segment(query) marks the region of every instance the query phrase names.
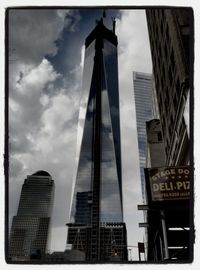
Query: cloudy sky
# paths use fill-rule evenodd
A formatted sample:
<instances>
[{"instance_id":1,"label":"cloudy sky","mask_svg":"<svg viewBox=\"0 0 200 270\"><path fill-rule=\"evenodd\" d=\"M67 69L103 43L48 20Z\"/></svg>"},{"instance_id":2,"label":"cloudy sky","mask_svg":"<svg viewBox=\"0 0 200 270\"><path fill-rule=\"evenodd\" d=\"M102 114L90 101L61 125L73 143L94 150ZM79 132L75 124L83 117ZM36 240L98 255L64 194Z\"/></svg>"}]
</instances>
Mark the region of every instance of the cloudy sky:
<instances>
[{"instance_id":1,"label":"cloudy sky","mask_svg":"<svg viewBox=\"0 0 200 270\"><path fill-rule=\"evenodd\" d=\"M12 217L16 214L22 185L25 178L38 170L47 170L55 181L55 197L52 221L52 238L50 250L64 250L66 244L67 232L66 224L69 220L69 208L72 192L72 184L76 170L75 161L78 117L81 88L84 51L84 40L95 26L95 20L101 18L102 10L93 9L69 10L42 9L33 10L29 9L21 10L9 10L9 130L10 162L9 196L10 202L10 222L12 222ZM144 10L107 10L107 17L105 21L106 26L111 28L111 16L117 17L116 32L118 39L119 86L120 97L121 131L122 165L124 209L124 220L127 225L129 246L136 246L138 241L143 241L143 230L138 227L138 222L143 222L143 214L137 211L137 204L141 204L141 197L137 143L132 71L152 73L152 69L147 28ZM132 259L138 259L137 249L132 247Z\"/></svg>"}]
</instances>

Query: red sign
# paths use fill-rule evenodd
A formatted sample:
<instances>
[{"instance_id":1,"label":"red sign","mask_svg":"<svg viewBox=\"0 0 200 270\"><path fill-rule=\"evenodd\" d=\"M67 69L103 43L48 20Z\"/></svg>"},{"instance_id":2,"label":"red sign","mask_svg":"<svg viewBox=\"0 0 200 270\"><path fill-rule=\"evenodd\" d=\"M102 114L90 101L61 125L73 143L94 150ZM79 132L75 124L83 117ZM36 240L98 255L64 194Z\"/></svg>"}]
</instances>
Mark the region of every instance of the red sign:
<instances>
[{"instance_id":1,"label":"red sign","mask_svg":"<svg viewBox=\"0 0 200 270\"><path fill-rule=\"evenodd\" d=\"M168 167L156 168L148 169L149 175L150 190L151 192L152 201L178 200L183 199L189 199L190 197L190 168L187 166L183 167Z\"/></svg>"}]
</instances>

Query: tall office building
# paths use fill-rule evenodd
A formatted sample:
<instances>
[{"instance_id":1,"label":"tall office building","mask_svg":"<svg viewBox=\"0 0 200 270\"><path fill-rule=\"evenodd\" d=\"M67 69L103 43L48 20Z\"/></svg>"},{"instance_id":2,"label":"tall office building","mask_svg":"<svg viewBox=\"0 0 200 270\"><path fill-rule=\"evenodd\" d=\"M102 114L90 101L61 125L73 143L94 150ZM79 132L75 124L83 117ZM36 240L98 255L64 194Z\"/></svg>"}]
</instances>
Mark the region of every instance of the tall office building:
<instances>
[{"instance_id":1,"label":"tall office building","mask_svg":"<svg viewBox=\"0 0 200 270\"><path fill-rule=\"evenodd\" d=\"M113 21L113 31L105 28L102 17L97 23L95 28L86 39L85 44L85 57L83 74L82 97L80 112L80 120L79 124L83 127L82 140L80 150L76 181L74 191L71 210L71 221L68 232L68 243L72 244L72 248L82 250L86 255L86 260L92 261L123 260L127 260L126 239L126 228L123 222L122 197L121 160L119 105L118 80L117 43L117 37L115 34L115 21Z\"/></svg>"},{"instance_id":2,"label":"tall office building","mask_svg":"<svg viewBox=\"0 0 200 270\"><path fill-rule=\"evenodd\" d=\"M17 215L13 217L13 221L11 229L9 249L9 256L11 260L29 260L33 257L42 258L45 253L47 247L48 241L48 233L50 225L50 219L52 210L52 206L54 194L54 182L49 174L45 171L39 171L29 176L25 180L22 188L18 210Z\"/></svg>"},{"instance_id":3,"label":"tall office building","mask_svg":"<svg viewBox=\"0 0 200 270\"><path fill-rule=\"evenodd\" d=\"M144 169L146 166L146 151L147 147L146 126L146 121L151 120L153 116L152 106L153 102L152 85L152 75L150 74L143 73L137 72L133 72L133 81L134 91L135 101L136 113L137 131L138 143L139 153L140 173L141 181L141 185L143 201L145 202L145 184Z\"/></svg>"},{"instance_id":4,"label":"tall office building","mask_svg":"<svg viewBox=\"0 0 200 270\"><path fill-rule=\"evenodd\" d=\"M166 165L180 165L189 164L189 135L187 131L184 114L186 102L189 98L188 94L192 80L190 68L192 65L191 50L192 46L191 42L193 17L192 16L192 9L188 8L177 8L173 9L147 9L146 12L149 34L155 82L155 87L157 95L162 131L166 155Z\"/></svg>"},{"instance_id":5,"label":"tall office building","mask_svg":"<svg viewBox=\"0 0 200 270\"><path fill-rule=\"evenodd\" d=\"M157 97L162 135L166 157L165 166L172 166L175 170L185 168L187 172L191 172L189 179L190 183L188 197L181 198L178 193L174 192L179 195L170 199L166 198L161 201L155 201L153 208L157 207L157 211L148 210L148 260L159 261L167 260L192 261L192 255L194 235L194 222L192 217L193 209L193 203L191 199L193 194L192 179L192 168L184 165L190 165L189 144L189 130L186 126L189 112L187 104L189 103L189 92L192 85L192 50L193 16L191 8L185 8L159 9L147 9L146 12L153 66L153 74L155 81L155 89ZM148 199L148 205L152 203L150 193ZM147 185L150 183L147 169ZM149 130L151 135L151 128L149 124ZM163 165L159 170L164 170ZM180 174L177 179L182 179ZM158 183L162 183L161 179Z\"/></svg>"}]
</instances>

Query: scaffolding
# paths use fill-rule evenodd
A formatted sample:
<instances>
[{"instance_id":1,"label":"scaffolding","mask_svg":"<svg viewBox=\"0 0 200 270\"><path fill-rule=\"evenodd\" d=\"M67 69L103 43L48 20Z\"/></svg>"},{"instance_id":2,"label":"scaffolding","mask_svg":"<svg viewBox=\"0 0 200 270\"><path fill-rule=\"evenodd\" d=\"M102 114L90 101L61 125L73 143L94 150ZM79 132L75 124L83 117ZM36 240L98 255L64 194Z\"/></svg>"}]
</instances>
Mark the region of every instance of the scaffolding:
<instances>
[{"instance_id":1,"label":"scaffolding","mask_svg":"<svg viewBox=\"0 0 200 270\"><path fill-rule=\"evenodd\" d=\"M128 253L126 239L126 228L125 223L102 223L99 228L100 240L100 246L99 253L100 251L99 261L128 261ZM67 224L69 228L68 233L68 243L72 245L72 249L81 251L85 253L86 261L91 261L91 254L94 254L95 250L93 250L93 246L90 245L91 241L91 233L92 229L91 226L86 226L83 224L76 224L71 223Z\"/></svg>"}]
</instances>

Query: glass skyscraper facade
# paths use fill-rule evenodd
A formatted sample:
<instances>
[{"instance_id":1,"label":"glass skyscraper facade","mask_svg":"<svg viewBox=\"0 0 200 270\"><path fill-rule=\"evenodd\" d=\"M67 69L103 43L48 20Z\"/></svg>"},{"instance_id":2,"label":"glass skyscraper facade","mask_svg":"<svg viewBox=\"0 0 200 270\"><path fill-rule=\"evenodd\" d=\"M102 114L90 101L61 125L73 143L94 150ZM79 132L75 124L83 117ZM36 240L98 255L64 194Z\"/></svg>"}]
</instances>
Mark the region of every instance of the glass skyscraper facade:
<instances>
[{"instance_id":1,"label":"glass skyscraper facade","mask_svg":"<svg viewBox=\"0 0 200 270\"><path fill-rule=\"evenodd\" d=\"M116 230L115 224L121 224L117 231L124 235L126 234L125 224L123 224L122 195L121 159L120 136L119 100L118 81L117 42L117 37L113 31L106 28L103 23L103 18L97 24L95 28L86 39L85 44L85 54L82 89L82 95L79 119L79 125L82 129L82 141L81 141L77 174L72 203L71 212L71 223L68 234L68 240L73 239L72 234L73 226L82 226L86 226L87 230L87 237L83 236L85 245L84 251L87 253L86 257L89 260L104 260L108 254L103 257L102 246L106 246L103 240L107 231ZM124 250L126 242L123 235L123 245L119 248ZM122 252L114 252L122 259ZM112 250L111 243L106 247ZM112 256L112 251L110 251L110 256ZM84 231L83 227L80 229ZM117 242L115 246L117 249Z\"/></svg>"},{"instance_id":2,"label":"glass skyscraper facade","mask_svg":"<svg viewBox=\"0 0 200 270\"><path fill-rule=\"evenodd\" d=\"M29 176L25 180L22 188L18 210L17 215L13 217L13 220L11 229L9 249L9 255L10 259L15 260L30 260L32 256L36 255L41 257L45 254L48 242L48 235L54 195L54 182L51 177L47 172L43 171L39 171Z\"/></svg>"},{"instance_id":3,"label":"glass skyscraper facade","mask_svg":"<svg viewBox=\"0 0 200 270\"><path fill-rule=\"evenodd\" d=\"M144 169L146 166L146 154L147 146L146 125L146 121L147 121L151 120L153 116L152 107L153 102L152 83L152 75L150 74L138 72L133 72L133 84L134 88L135 104L136 111L137 133L138 141L139 155L140 173L141 181L141 185L143 201L145 202L145 182Z\"/></svg>"}]
</instances>

